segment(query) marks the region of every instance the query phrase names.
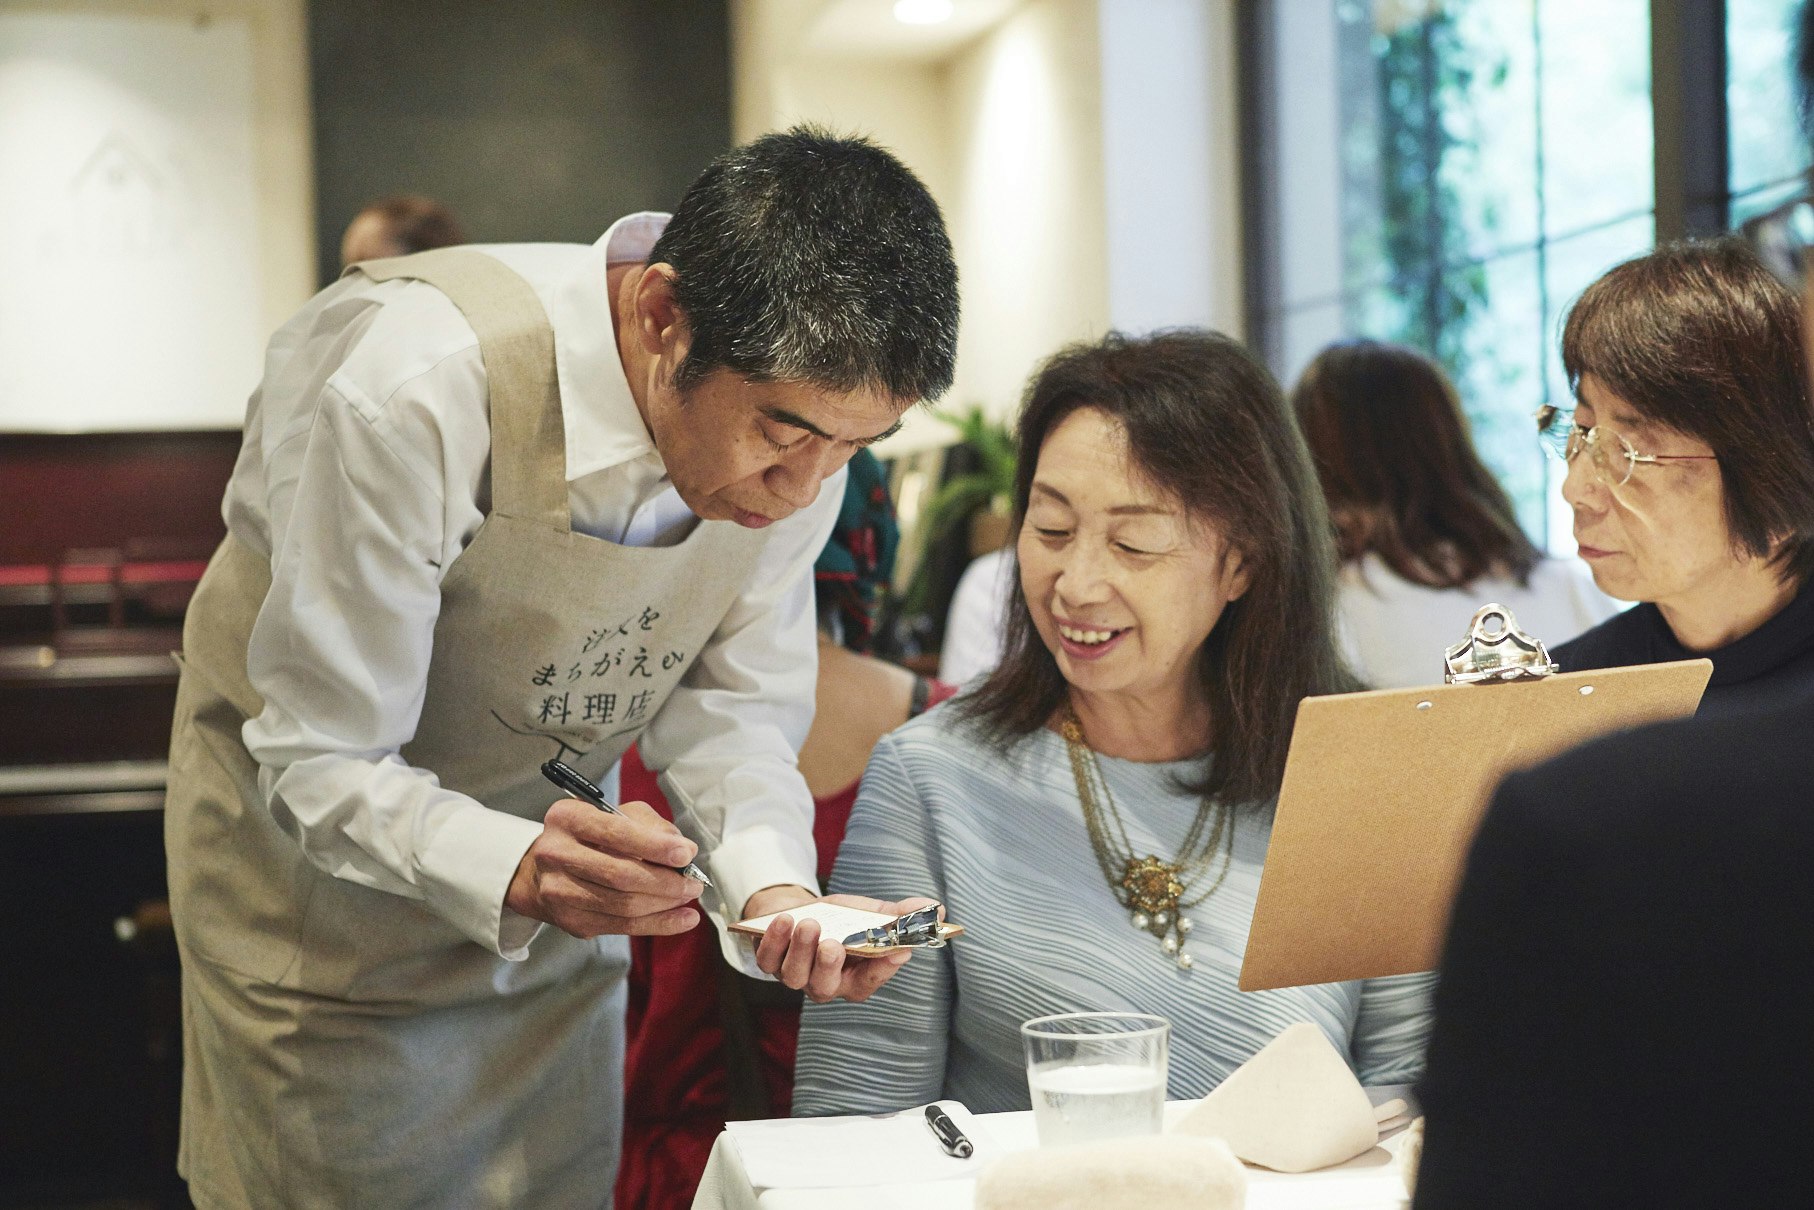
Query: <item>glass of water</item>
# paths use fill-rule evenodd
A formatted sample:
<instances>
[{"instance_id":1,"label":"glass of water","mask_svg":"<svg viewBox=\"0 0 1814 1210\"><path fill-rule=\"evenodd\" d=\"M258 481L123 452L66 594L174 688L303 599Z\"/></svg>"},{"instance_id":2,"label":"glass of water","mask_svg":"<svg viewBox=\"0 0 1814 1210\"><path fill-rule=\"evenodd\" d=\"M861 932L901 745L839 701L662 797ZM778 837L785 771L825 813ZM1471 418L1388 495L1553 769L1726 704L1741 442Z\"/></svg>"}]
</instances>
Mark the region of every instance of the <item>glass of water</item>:
<instances>
[{"instance_id":1,"label":"glass of water","mask_svg":"<svg viewBox=\"0 0 1814 1210\"><path fill-rule=\"evenodd\" d=\"M1075 1013L1031 1019L1021 1027L1028 1068L1028 1081L1040 1145L1051 1146L1161 1133L1168 1069L1170 1023L1162 1017L1130 1013Z\"/></svg>"}]
</instances>

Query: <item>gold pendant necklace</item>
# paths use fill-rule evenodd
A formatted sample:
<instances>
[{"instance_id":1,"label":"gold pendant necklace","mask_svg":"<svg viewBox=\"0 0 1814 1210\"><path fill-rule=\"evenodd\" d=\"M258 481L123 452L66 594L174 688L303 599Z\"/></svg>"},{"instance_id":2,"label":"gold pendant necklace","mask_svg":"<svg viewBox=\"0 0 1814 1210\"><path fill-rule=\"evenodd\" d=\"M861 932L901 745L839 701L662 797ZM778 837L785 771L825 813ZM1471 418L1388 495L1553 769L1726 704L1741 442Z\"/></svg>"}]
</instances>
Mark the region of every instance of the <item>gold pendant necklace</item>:
<instances>
[{"instance_id":1,"label":"gold pendant necklace","mask_svg":"<svg viewBox=\"0 0 1814 1210\"><path fill-rule=\"evenodd\" d=\"M1200 807L1175 861L1166 863L1156 855L1136 856L1094 751L1088 747L1075 712L1067 706L1059 730L1066 744L1081 807L1097 862L1118 901L1129 910L1131 924L1158 937L1164 954L1174 957L1180 969L1190 970L1194 960L1184 948L1193 923L1182 909L1204 901L1224 880L1232 858L1232 816L1221 804L1206 802ZM1209 886L1187 900L1192 884L1201 877L1218 854L1221 858L1220 868Z\"/></svg>"}]
</instances>

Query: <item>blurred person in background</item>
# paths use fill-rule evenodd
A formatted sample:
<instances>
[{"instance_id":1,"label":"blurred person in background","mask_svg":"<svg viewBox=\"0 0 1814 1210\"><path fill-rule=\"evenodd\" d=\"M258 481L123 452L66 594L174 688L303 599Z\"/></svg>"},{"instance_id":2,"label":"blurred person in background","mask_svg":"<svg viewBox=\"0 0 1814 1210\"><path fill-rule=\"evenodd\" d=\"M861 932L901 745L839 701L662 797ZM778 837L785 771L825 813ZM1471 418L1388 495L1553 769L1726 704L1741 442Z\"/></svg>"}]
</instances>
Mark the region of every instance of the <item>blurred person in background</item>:
<instances>
[{"instance_id":1,"label":"blurred person in background","mask_svg":"<svg viewBox=\"0 0 1814 1210\"><path fill-rule=\"evenodd\" d=\"M1568 314L1562 340L1562 362L1578 399L1575 410L1547 416L1546 437L1569 466L1562 493L1572 508L1579 551L1602 590L1639 605L1550 652L1565 672L1704 657L1715 664L1701 714L1814 690L1814 592L1806 588L1814 565L1814 415L1804 372L1802 303L1795 289L1777 278L1744 239L1730 238L1668 245L1617 266L1587 288Z\"/></svg>"},{"instance_id":2,"label":"blurred person in background","mask_svg":"<svg viewBox=\"0 0 1814 1210\"><path fill-rule=\"evenodd\" d=\"M464 243L466 239L462 226L453 212L444 204L423 196L406 194L386 197L369 203L353 219L344 232L341 247L342 268L361 261L389 258Z\"/></svg>"},{"instance_id":3,"label":"blurred person in background","mask_svg":"<svg viewBox=\"0 0 1814 1210\"><path fill-rule=\"evenodd\" d=\"M1574 562L1543 557L1519 526L1510 499L1476 453L1455 388L1436 362L1408 347L1360 339L1329 345L1310 363L1297 384L1292 400L1331 509L1341 560L1337 613L1345 654L1358 677L1377 689L1440 683L1445 645L1464 632L1476 609L1492 601L1510 608L1520 628L1553 647L1611 616L1620 607L1595 588L1585 570Z\"/></svg>"},{"instance_id":4,"label":"blurred person in background","mask_svg":"<svg viewBox=\"0 0 1814 1210\"><path fill-rule=\"evenodd\" d=\"M949 608L939 659L939 680L960 686L995 669L1001 658L1005 634L1005 613L1010 597L1017 587L1017 573L1011 548L1005 548L980 555L969 563L958 582Z\"/></svg>"},{"instance_id":5,"label":"blurred person in background","mask_svg":"<svg viewBox=\"0 0 1814 1210\"><path fill-rule=\"evenodd\" d=\"M723 960L715 938L705 929L675 936L633 938L627 1042L625 1147L616 1190L617 1210L683 1210L691 1204L716 1138L729 1120L788 1116L802 997L791 989L738 977ZM879 608L890 583L899 535L885 472L873 454L863 450L851 460L840 515L814 569L819 639L816 714L798 760L815 802L814 832L821 884L828 879L858 791L858 780L879 737L950 696L954 689L867 654ZM624 797L646 802L665 818L673 817L653 774L633 748L622 764Z\"/></svg>"}]
</instances>

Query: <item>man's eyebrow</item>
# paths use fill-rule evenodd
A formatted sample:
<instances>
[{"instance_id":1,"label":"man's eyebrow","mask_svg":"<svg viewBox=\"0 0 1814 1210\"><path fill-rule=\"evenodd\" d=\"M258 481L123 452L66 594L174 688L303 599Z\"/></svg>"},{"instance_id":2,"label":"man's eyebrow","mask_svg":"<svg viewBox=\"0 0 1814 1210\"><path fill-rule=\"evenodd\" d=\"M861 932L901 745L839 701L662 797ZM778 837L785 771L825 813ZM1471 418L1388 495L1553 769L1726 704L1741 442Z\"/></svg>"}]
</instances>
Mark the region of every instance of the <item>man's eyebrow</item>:
<instances>
[{"instance_id":1,"label":"man's eyebrow","mask_svg":"<svg viewBox=\"0 0 1814 1210\"><path fill-rule=\"evenodd\" d=\"M827 433L807 419L784 409L773 407L760 408L762 414L770 420L803 430L822 439L835 442L843 440ZM903 427L904 417L899 419L885 431L872 437L857 439L850 444L865 446L877 443L897 433Z\"/></svg>"},{"instance_id":2,"label":"man's eyebrow","mask_svg":"<svg viewBox=\"0 0 1814 1210\"><path fill-rule=\"evenodd\" d=\"M859 439L854 443L860 446L868 446L876 444L898 433L904 425L904 417L899 419L887 429L881 433L871 437Z\"/></svg>"}]
</instances>

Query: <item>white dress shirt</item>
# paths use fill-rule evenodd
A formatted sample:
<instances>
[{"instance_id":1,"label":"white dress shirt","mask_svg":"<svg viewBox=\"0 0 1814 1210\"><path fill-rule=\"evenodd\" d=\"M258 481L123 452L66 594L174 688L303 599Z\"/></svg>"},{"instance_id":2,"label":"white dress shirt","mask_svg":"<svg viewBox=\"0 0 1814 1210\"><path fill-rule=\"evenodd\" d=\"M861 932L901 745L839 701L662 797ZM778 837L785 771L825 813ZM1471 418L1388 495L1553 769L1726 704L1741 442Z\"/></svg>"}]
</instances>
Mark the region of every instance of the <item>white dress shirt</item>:
<instances>
[{"instance_id":1,"label":"white dress shirt","mask_svg":"<svg viewBox=\"0 0 1814 1210\"><path fill-rule=\"evenodd\" d=\"M489 442L483 365L474 331L444 294L420 282L350 276L320 294L273 336L223 510L231 533L271 561L272 585L248 643L247 674L266 706L242 731L271 811L313 864L339 878L425 902L475 941L514 961L523 958L539 924L502 908L508 883L542 827L441 787L433 771L409 766L398 752L413 736L423 703L442 578L478 530L487 509ZM677 688L639 740L647 764L660 770L680 828L697 843L721 894L720 929L755 890L782 883L816 887L811 798L794 760L811 722L817 664L811 568L838 514L844 472L823 483L814 504L775 524L752 577L698 661L701 675ZM693 517L674 489L633 400L618 354L606 283L607 265L645 261L668 216L642 213L621 219L594 245L506 245L483 247L533 286L554 327L573 528L620 545L665 547L685 537ZM726 957L753 973L748 946L725 937Z\"/></svg>"},{"instance_id":2,"label":"white dress shirt","mask_svg":"<svg viewBox=\"0 0 1814 1210\"><path fill-rule=\"evenodd\" d=\"M1016 565L1007 547L977 557L966 567L955 589L949 610L940 655L938 679L956 687L994 670L1003 655L1007 604L1018 587Z\"/></svg>"}]
</instances>

